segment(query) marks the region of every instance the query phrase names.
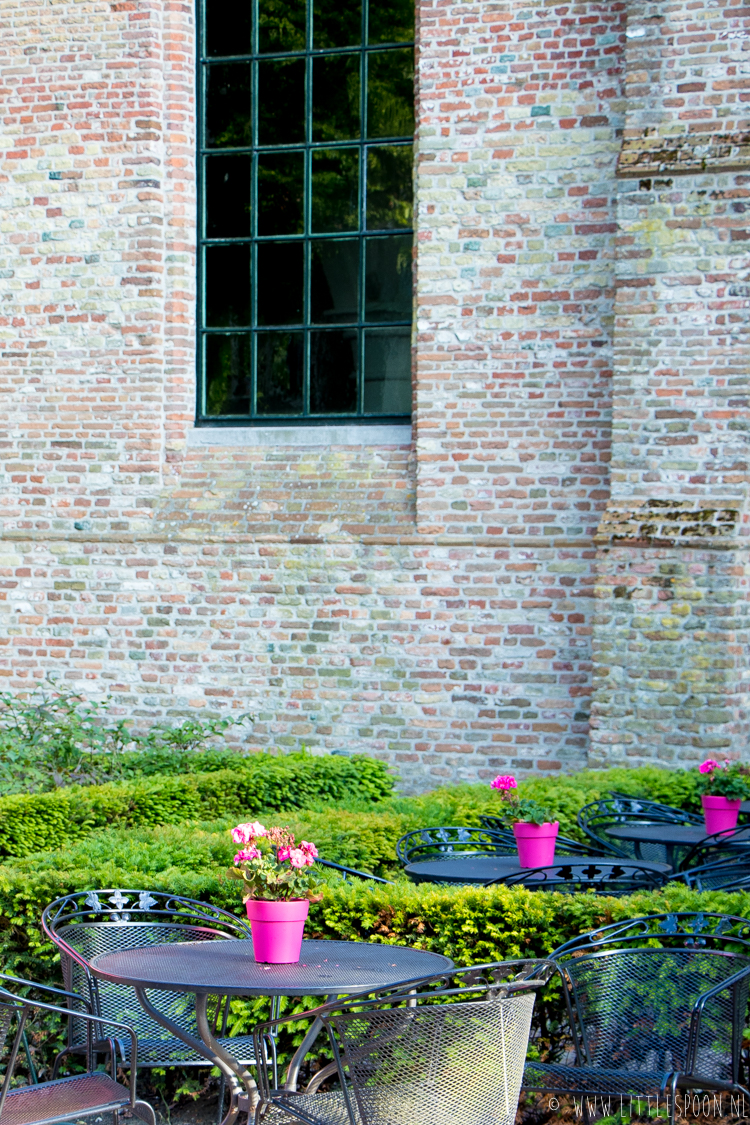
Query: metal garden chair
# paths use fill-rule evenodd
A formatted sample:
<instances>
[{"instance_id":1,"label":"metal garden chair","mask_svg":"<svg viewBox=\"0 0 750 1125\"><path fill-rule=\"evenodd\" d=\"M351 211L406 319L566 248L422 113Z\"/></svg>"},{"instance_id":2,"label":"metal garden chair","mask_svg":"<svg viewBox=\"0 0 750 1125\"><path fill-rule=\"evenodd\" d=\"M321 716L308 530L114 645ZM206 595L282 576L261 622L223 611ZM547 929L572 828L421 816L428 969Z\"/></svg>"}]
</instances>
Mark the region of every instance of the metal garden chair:
<instances>
[{"instance_id":1,"label":"metal garden chair","mask_svg":"<svg viewBox=\"0 0 750 1125\"><path fill-rule=\"evenodd\" d=\"M689 868L668 877L668 883L680 882L698 891L723 889L730 890L750 889L750 851L745 855L729 855L723 859Z\"/></svg>"},{"instance_id":2,"label":"metal garden chair","mask_svg":"<svg viewBox=\"0 0 750 1125\"><path fill-rule=\"evenodd\" d=\"M145 1013L131 988L95 980L89 970L89 963L97 954L171 942L189 942L234 939L251 940L250 925L214 906L162 892L110 889L75 893L53 901L42 913L42 929L59 949L65 987L86 996L95 1015L110 1020L125 1021L136 1030L139 1041L139 1064L142 1068L165 1067L205 1067L211 1065L203 1055L170 1034ZM191 997L154 989L150 997L155 1007L162 1011L192 1039L200 1041ZM246 1065L255 1065L252 1036L226 1037L229 1012L229 999L217 997L213 1014L213 1030L220 1042L225 1041L234 1057ZM86 1028L75 1015L69 1022L69 1051L81 1050L86 1044ZM119 1042L120 1055L126 1064L129 1060L129 1043ZM219 1100L219 1117L223 1099L224 1081L222 1076Z\"/></svg>"},{"instance_id":3,"label":"metal garden chair","mask_svg":"<svg viewBox=\"0 0 750 1125\"><path fill-rule=\"evenodd\" d=\"M637 858L636 848L633 842L620 839L615 840L607 834L607 828L615 825L664 823L669 824L701 824L703 819L691 813L655 802L618 794L602 798L586 805L578 812L577 823L582 830L605 854L617 855L627 858ZM666 847L657 843L640 843L641 859L664 863L667 859Z\"/></svg>"},{"instance_id":4,"label":"metal garden chair","mask_svg":"<svg viewBox=\"0 0 750 1125\"><path fill-rule=\"evenodd\" d=\"M398 840L396 847L397 857L403 866L419 859L443 855L503 855L514 854L516 850L515 841L511 847L506 840L500 839L497 833L484 828L455 826L431 827L413 830L407 833Z\"/></svg>"},{"instance_id":5,"label":"metal garden chair","mask_svg":"<svg viewBox=\"0 0 750 1125\"><path fill-rule=\"evenodd\" d=\"M595 1099L650 1097L666 1098L670 1120L674 1123L677 1091L690 1090L750 1094L740 1081L742 1036L746 1021L750 975L750 924L746 919L718 914L678 913L653 915L621 921L576 937L549 954L561 974L572 1035L572 1058L560 1063L526 1062L524 1088L582 1098L584 1113L606 1111L606 1102L597 1105Z\"/></svg>"},{"instance_id":6,"label":"metal garden chair","mask_svg":"<svg viewBox=\"0 0 750 1125\"><path fill-rule=\"evenodd\" d=\"M551 891L570 894L592 891L599 895L618 896L642 890L654 890L664 885L665 874L640 866L636 862L606 858L578 861L572 859L533 869L525 869L517 873L496 878L484 885L526 886L529 890Z\"/></svg>"},{"instance_id":7,"label":"metal garden chair","mask_svg":"<svg viewBox=\"0 0 750 1125\"><path fill-rule=\"evenodd\" d=\"M569 856L580 856L587 857L592 855L607 854L601 847L582 842L563 836L557 836L555 850L556 855ZM516 849L515 838L512 831L505 828L501 818L487 815L479 817L481 825L498 837L501 842L509 846L509 854L513 854Z\"/></svg>"},{"instance_id":8,"label":"metal garden chair","mask_svg":"<svg viewBox=\"0 0 750 1125\"><path fill-rule=\"evenodd\" d=\"M343 1003L333 1002L303 1014L327 1030L335 1061L318 1072L303 1092L273 1088L265 1048L268 1037L288 1020L300 1021L299 1013L257 1027L260 1098L255 1124L297 1125L300 1120L312 1125L390 1125L396 1121L414 1125L513 1125L519 1096L536 989L543 985L553 970L545 961L493 963L409 982L376 994L361 994ZM334 1079L334 1088L321 1092L322 1083Z\"/></svg>"},{"instance_id":9,"label":"metal garden chair","mask_svg":"<svg viewBox=\"0 0 750 1125\"><path fill-rule=\"evenodd\" d=\"M0 1125L43 1125L50 1122L69 1121L112 1113L115 1123L121 1111L128 1111L150 1125L157 1125L152 1106L136 1098L137 1038L135 1031L123 1022L102 1019L90 1013L85 999L69 992L0 974L0 1052L4 1069L0 1091ZM16 1067L26 1034L35 1018L44 1014L61 1016L85 1029L85 1050L86 1072L58 1078L60 1064L67 1052L60 1053L55 1062L50 1080L39 1082L29 1056L29 1083L20 1085ZM127 1036L130 1075L127 1087L117 1081L117 1041L121 1042ZM111 1075L95 1068L95 1043L99 1051L107 1048L111 1061ZM49 998L43 1001L32 999L25 993L36 992ZM102 1040L102 1034L111 1034L112 1038Z\"/></svg>"},{"instance_id":10,"label":"metal garden chair","mask_svg":"<svg viewBox=\"0 0 750 1125\"><path fill-rule=\"evenodd\" d=\"M703 840L689 848L680 860L676 871L684 872L696 867L744 857L750 860L750 826L741 826L731 833L719 832L706 836Z\"/></svg>"},{"instance_id":11,"label":"metal garden chair","mask_svg":"<svg viewBox=\"0 0 750 1125\"><path fill-rule=\"evenodd\" d=\"M348 876L353 876L363 880L376 882L389 885L394 885L392 881L383 878L370 873L361 871L323 859L319 855L315 862L320 865L329 869L335 870L340 873L344 881L349 881Z\"/></svg>"}]
</instances>

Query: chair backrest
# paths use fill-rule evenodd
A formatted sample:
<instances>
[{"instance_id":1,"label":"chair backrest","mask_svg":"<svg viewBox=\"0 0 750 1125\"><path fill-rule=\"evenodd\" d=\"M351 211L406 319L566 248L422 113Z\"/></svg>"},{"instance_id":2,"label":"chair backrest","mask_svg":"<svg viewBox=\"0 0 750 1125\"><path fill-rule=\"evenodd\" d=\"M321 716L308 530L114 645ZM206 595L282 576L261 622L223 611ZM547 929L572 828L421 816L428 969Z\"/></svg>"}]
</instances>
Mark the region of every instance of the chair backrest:
<instances>
[{"instance_id":1,"label":"chair backrest","mask_svg":"<svg viewBox=\"0 0 750 1125\"><path fill-rule=\"evenodd\" d=\"M571 856L588 856L594 854L606 854L600 846L594 846L590 843L585 843L563 836L558 835L556 839L555 848L556 855ZM501 818L487 815L479 817L481 825L498 837L501 842L515 849L516 845L513 832L505 828Z\"/></svg>"},{"instance_id":2,"label":"chair backrest","mask_svg":"<svg viewBox=\"0 0 750 1125\"><path fill-rule=\"evenodd\" d=\"M674 1070L691 1071L713 1081L735 1081L742 1038L736 1032L738 1012L744 1027L748 996L747 978L738 989L728 987L707 1001L696 1039L691 1017L697 999L741 970L750 968L750 954L729 954L706 948L632 948L607 949L566 958L560 966L569 983L568 997L585 1065L662 1074Z\"/></svg>"},{"instance_id":3,"label":"chair backrest","mask_svg":"<svg viewBox=\"0 0 750 1125\"><path fill-rule=\"evenodd\" d=\"M746 856L735 857L704 864L675 874L669 877L669 882L681 882L698 891L722 889L734 890L747 888L750 884L750 853Z\"/></svg>"},{"instance_id":4,"label":"chair backrest","mask_svg":"<svg viewBox=\"0 0 750 1125\"><path fill-rule=\"evenodd\" d=\"M610 789L608 796L620 802L627 802L631 810L636 813L640 810L649 821L664 821L670 823L702 825L705 821L702 814L692 812L645 798L637 798Z\"/></svg>"},{"instance_id":5,"label":"chair backrest","mask_svg":"<svg viewBox=\"0 0 750 1125\"><path fill-rule=\"evenodd\" d=\"M144 1013L132 988L98 980L91 975L88 966L93 958L103 953L173 942L249 939L251 935L248 925L219 908L177 896L141 890L98 890L73 894L57 900L46 908L42 916L43 930L59 948L66 989L86 995L96 1015L127 1023L134 1027L141 1042L156 1045L169 1039L169 1033ZM148 993L155 1006L186 1031L195 1032L194 1006L190 996L157 990ZM70 1045L85 1041L86 1029L84 1023L74 1017L70 1021ZM179 1054L184 1057L187 1049L180 1045ZM168 1066L169 1057L159 1060Z\"/></svg>"},{"instance_id":6,"label":"chair backrest","mask_svg":"<svg viewBox=\"0 0 750 1125\"><path fill-rule=\"evenodd\" d=\"M584 806L579 812L577 818L578 825L586 835L606 850L608 854L631 858L636 858L636 850L634 842L611 837L607 833L607 827L624 824L652 824L656 823L685 824L696 823L693 814L655 802L619 795L599 799ZM666 858L666 850L664 844L643 842L640 845L640 857L649 861L664 862Z\"/></svg>"},{"instance_id":7,"label":"chair backrest","mask_svg":"<svg viewBox=\"0 0 750 1125\"><path fill-rule=\"evenodd\" d=\"M407 1006L377 1005L330 1014L325 1020L339 1046L348 1085L347 1094L355 1109L354 1118L364 1125L393 1125L394 1120L415 1125L435 1125L436 1121L459 1125L512 1125L518 1104L535 996L526 990L515 994L466 988L428 997L417 995Z\"/></svg>"},{"instance_id":8,"label":"chair backrest","mask_svg":"<svg viewBox=\"0 0 750 1125\"><path fill-rule=\"evenodd\" d=\"M516 848L514 839L512 845L499 837L496 833L483 828L459 826L431 827L413 830L407 833L398 840L396 847L396 854L401 863L405 865L421 858L444 855L475 855L480 854L501 855L514 854Z\"/></svg>"},{"instance_id":9,"label":"chair backrest","mask_svg":"<svg viewBox=\"0 0 750 1125\"><path fill-rule=\"evenodd\" d=\"M750 826L741 826L731 833L719 832L708 835L701 841L692 846L682 857L677 867L677 871L686 871L694 867L701 866L709 863L726 862L736 858L750 858Z\"/></svg>"},{"instance_id":10,"label":"chair backrest","mask_svg":"<svg viewBox=\"0 0 750 1125\"><path fill-rule=\"evenodd\" d=\"M741 917L711 912L667 912L629 918L580 934L553 950L548 957L558 963L564 955L603 949L608 947L625 948L646 946L656 948L715 949L724 952L750 953L750 920Z\"/></svg>"},{"instance_id":11,"label":"chair backrest","mask_svg":"<svg viewBox=\"0 0 750 1125\"><path fill-rule=\"evenodd\" d=\"M656 889L664 884L665 876L660 872L639 866L637 862L621 861L606 858L581 862L571 860L533 869L526 869L511 875L497 878L491 882L511 886L522 885L531 890L545 890L571 894L588 891L593 891L598 894L618 896L646 889Z\"/></svg>"}]
</instances>

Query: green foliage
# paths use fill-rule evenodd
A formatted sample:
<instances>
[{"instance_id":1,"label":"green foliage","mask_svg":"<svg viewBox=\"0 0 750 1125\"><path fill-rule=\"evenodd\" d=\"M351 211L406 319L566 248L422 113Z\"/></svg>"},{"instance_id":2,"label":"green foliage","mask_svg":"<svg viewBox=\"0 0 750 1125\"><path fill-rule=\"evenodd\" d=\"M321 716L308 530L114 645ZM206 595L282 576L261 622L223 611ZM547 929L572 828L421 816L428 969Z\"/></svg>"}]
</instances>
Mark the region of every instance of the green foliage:
<instances>
[{"instance_id":1,"label":"green foliage","mask_svg":"<svg viewBox=\"0 0 750 1125\"><path fill-rule=\"evenodd\" d=\"M337 803L348 798L365 803L379 802L390 793L394 784L383 763L367 757L314 756L302 753L281 756L261 754L236 759L233 768L182 776L160 776L122 783L70 788L27 796L18 794L0 799L0 856L22 856L82 839L96 830L110 826L126 828L172 824L220 817L249 818L263 813Z\"/></svg>"}]
</instances>

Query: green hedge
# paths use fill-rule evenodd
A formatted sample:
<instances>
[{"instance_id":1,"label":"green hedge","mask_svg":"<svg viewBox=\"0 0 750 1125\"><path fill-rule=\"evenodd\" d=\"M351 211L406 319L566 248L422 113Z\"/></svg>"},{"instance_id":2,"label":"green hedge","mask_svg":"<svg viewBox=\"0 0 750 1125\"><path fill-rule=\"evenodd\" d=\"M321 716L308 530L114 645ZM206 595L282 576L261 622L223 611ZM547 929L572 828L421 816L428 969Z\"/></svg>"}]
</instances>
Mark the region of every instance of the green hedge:
<instances>
[{"instance_id":1,"label":"green hedge","mask_svg":"<svg viewBox=\"0 0 750 1125\"><path fill-rule=\"evenodd\" d=\"M303 808L315 804L337 804L349 800L365 805L380 802L392 792L393 780L383 763L367 757L312 756L304 753L279 756L260 754L238 759L234 768L179 777L163 776L130 782L61 789L55 792L0 798L0 857L24 856L84 838L99 829L115 825L124 828L171 824L220 817L251 817L261 812Z\"/></svg>"}]
</instances>

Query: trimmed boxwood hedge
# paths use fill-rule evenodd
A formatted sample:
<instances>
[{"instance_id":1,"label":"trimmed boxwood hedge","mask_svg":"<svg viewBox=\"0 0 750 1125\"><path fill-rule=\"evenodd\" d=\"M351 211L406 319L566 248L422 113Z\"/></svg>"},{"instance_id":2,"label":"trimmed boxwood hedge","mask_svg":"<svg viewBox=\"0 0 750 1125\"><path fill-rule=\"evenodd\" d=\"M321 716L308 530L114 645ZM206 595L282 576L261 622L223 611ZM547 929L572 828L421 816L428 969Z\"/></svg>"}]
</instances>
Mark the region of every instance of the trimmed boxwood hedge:
<instances>
[{"instance_id":1,"label":"trimmed boxwood hedge","mask_svg":"<svg viewBox=\"0 0 750 1125\"><path fill-rule=\"evenodd\" d=\"M54 792L31 795L19 794L0 798L0 857L18 857L79 840L99 829L115 825L122 828L172 824L223 816L241 818L265 810L278 811L353 800L365 805L380 802L392 792L394 782L384 763L367 757L314 756L302 753L277 756L261 753L238 760L234 768L179 777L163 776L122 783L60 789Z\"/></svg>"}]
</instances>

